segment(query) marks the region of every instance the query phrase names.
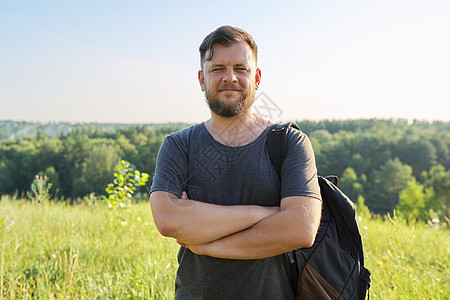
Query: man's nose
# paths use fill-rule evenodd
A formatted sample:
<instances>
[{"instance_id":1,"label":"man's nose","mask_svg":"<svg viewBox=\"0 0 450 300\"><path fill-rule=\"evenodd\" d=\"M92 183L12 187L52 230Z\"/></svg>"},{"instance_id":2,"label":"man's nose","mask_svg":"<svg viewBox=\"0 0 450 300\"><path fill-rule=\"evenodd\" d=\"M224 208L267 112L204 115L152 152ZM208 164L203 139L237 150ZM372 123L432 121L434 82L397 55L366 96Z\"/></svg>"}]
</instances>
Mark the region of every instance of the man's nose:
<instances>
[{"instance_id":1,"label":"man's nose","mask_svg":"<svg viewBox=\"0 0 450 300\"><path fill-rule=\"evenodd\" d=\"M227 69L224 75L223 81L224 80L226 82L236 82L238 81L235 73L233 69L232 68L228 68L230 69Z\"/></svg>"}]
</instances>

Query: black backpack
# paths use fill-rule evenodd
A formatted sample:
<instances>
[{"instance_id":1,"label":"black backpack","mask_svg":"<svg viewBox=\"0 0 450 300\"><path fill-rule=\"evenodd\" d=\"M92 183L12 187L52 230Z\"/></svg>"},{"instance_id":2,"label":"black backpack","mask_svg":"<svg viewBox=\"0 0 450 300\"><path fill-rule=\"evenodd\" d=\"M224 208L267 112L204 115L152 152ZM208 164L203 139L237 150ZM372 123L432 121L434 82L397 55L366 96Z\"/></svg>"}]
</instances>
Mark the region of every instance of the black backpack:
<instances>
[{"instance_id":1,"label":"black backpack","mask_svg":"<svg viewBox=\"0 0 450 300\"><path fill-rule=\"evenodd\" d=\"M371 272L364 265L363 245L356 218L354 205L350 199L341 191L337 187L338 180L337 176L330 176L326 178L318 176L322 200L322 217L313 247L293 250L288 254L293 262L297 264L298 274L297 299L365 299L371 282L370 278ZM280 179L281 167L287 151L286 142L286 132L289 127L300 129L294 122L283 125L277 125L268 133L267 144L270 159Z\"/></svg>"}]
</instances>

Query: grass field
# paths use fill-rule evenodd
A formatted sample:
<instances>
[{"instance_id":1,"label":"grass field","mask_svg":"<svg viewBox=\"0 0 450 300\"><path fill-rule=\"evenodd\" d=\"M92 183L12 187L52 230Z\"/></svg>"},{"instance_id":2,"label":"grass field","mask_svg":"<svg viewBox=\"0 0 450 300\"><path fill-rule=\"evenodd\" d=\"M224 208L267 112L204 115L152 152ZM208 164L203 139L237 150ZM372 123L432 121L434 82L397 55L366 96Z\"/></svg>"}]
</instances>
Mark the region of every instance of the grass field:
<instances>
[{"instance_id":1,"label":"grass field","mask_svg":"<svg viewBox=\"0 0 450 300\"><path fill-rule=\"evenodd\" d=\"M3 299L168 299L173 298L173 284L177 266L176 257L178 246L175 241L160 236L155 228L148 203L142 203L132 206L131 212L120 214L101 204L68 206L64 203L37 204L21 201L11 201L8 196L0 200L0 294ZM448 227L437 221L428 226L424 224L407 225L396 217L392 221L381 218L375 219L359 218L366 256L366 265L372 272L371 299L448 299L450 235Z\"/></svg>"}]
</instances>

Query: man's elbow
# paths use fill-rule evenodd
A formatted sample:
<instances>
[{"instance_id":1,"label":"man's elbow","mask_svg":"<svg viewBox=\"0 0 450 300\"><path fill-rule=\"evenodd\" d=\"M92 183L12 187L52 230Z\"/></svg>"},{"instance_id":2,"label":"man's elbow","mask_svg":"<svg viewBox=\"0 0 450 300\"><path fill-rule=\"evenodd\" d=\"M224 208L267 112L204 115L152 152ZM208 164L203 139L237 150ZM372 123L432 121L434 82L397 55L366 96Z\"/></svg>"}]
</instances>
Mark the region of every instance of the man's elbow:
<instances>
[{"instance_id":1,"label":"man's elbow","mask_svg":"<svg viewBox=\"0 0 450 300\"><path fill-rule=\"evenodd\" d=\"M316 226L308 226L308 228L306 228L298 233L294 238L295 248L308 248L312 246L314 244L317 233L318 227Z\"/></svg>"},{"instance_id":2,"label":"man's elbow","mask_svg":"<svg viewBox=\"0 0 450 300\"><path fill-rule=\"evenodd\" d=\"M299 248L308 248L312 246L313 246L315 240L316 234L310 234L302 238L299 244L300 244Z\"/></svg>"},{"instance_id":3,"label":"man's elbow","mask_svg":"<svg viewBox=\"0 0 450 300\"><path fill-rule=\"evenodd\" d=\"M291 249L304 248L310 248L314 243L320 223L322 207L322 202L314 198L303 196L295 196L293 197L288 197L282 200L284 205L284 209L289 213L290 219L289 227L293 228L289 235L288 242Z\"/></svg>"},{"instance_id":4,"label":"man's elbow","mask_svg":"<svg viewBox=\"0 0 450 300\"><path fill-rule=\"evenodd\" d=\"M150 202L153 219L157 229L162 236L169 237L174 237L176 234L176 225L170 213L169 202L167 202L167 199L162 199L156 195L152 193L150 197Z\"/></svg>"},{"instance_id":5,"label":"man's elbow","mask_svg":"<svg viewBox=\"0 0 450 300\"><path fill-rule=\"evenodd\" d=\"M162 236L169 237L174 237L175 235L175 228L174 224L170 221L170 217L164 214L158 213L154 213L152 209L153 215L154 222L155 224L157 229Z\"/></svg>"},{"instance_id":6,"label":"man's elbow","mask_svg":"<svg viewBox=\"0 0 450 300\"><path fill-rule=\"evenodd\" d=\"M162 236L167 237L174 237L175 235L175 231L173 227L168 224L163 223L165 222L156 222L155 220L155 222L157 229Z\"/></svg>"}]
</instances>

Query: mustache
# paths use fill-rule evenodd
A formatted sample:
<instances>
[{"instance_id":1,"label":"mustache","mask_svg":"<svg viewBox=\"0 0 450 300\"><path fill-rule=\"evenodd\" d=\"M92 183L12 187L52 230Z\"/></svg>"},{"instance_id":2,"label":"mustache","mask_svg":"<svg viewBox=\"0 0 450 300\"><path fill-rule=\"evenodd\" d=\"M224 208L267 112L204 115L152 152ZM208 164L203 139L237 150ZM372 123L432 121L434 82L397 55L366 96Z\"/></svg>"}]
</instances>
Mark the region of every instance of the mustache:
<instances>
[{"instance_id":1,"label":"mustache","mask_svg":"<svg viewBox=\"0 0 450 300\"><path fill-rule=\"evenodd\" d=\"M220 85L218 88L219 92L221 90L230 89L239 91L243 91L244 89L238 85L236 84L222 84L224 85Z\"/></svg>"}]
</instances>

